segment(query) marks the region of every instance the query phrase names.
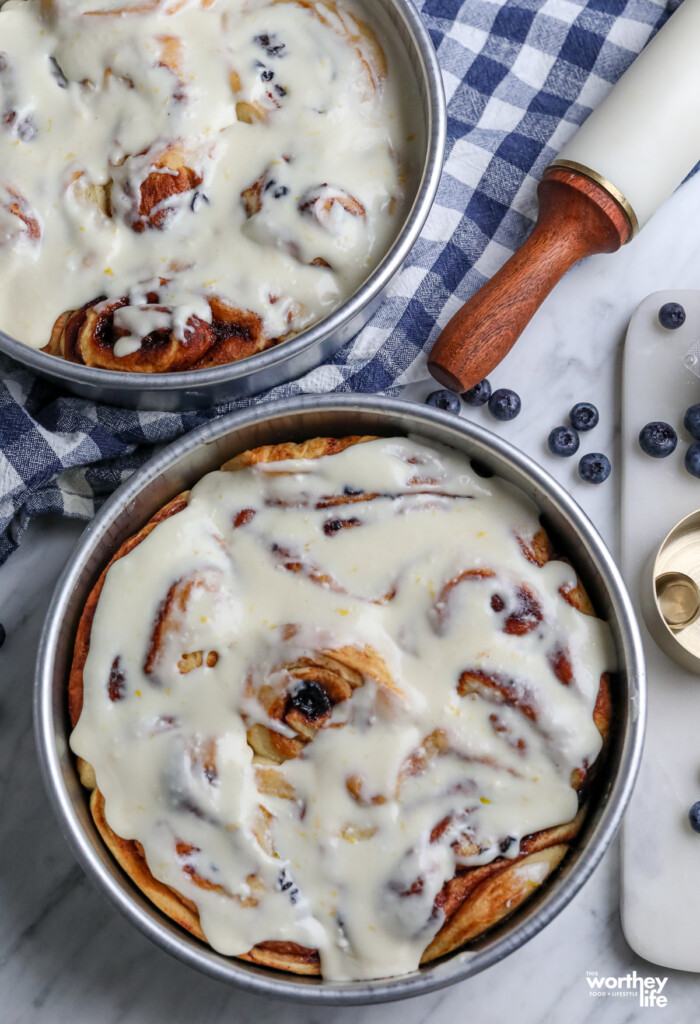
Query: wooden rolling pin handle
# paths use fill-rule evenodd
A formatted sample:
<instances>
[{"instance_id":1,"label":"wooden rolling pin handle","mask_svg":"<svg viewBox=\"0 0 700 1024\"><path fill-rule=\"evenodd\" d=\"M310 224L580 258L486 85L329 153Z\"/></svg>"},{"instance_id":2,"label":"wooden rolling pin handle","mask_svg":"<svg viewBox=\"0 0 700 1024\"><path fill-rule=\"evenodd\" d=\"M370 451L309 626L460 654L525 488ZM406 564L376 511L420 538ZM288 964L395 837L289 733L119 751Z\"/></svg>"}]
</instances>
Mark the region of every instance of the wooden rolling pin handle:
<instances>
[{"instance_id":1,"label":"wooden rolling pin handle","mask_svg":"<svg viewBox=\"0 0 700 1024\"><path fill-rule=\"evenodd\" d=\"M568 269L580 260L592 254L615 251L631 237L632 229L625 211L603 186L574 170L553 167L546 171L538 187L539 213L535 227L526 241L503 266L453 317L438 337L428 360L429 370L439 383L457 392L468 390L490 373L507 354L544 299Z\"/></svg>"}]
</instances>

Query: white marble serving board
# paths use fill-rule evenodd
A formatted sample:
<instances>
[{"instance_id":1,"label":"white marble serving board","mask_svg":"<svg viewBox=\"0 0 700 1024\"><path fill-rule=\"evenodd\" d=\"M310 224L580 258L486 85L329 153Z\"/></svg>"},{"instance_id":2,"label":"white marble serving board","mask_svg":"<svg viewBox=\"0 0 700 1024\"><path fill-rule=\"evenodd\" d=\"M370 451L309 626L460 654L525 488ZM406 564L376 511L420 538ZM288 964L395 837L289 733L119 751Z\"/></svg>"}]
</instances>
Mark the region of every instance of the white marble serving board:
<instances>
[{"instance_id":1,"label":"white marble serving board","mask_svg":"<svg viewBox=\"0 0 700 1024\"><path fill-rule=\"evenodd\" d=\"M700 797L700 679L668 658L656 645L639 614L647 663L649 700L646 739L640 775L624 824L621 905L623 931L629 944L641 957L664 967L700 972L700 836L689 827L687 812ZM700 401L700 379L684 363L685 354L700 338L700 291L656 292L643 301L631 319L625 346L622 385L622 494L621 567L638 613L640 582L648 560L671 528L684 516L700 507L700 481L687 473L682 460L691 439L681 424L686 407ZM666 459L652 459L642 453L638 443L639 430L650 420L667 420L679 433L678 449ZM676 331L663 330L658 321L658 309L667 301L679 301L688 312L684 326Z\"/></svg>"}]
</instances>

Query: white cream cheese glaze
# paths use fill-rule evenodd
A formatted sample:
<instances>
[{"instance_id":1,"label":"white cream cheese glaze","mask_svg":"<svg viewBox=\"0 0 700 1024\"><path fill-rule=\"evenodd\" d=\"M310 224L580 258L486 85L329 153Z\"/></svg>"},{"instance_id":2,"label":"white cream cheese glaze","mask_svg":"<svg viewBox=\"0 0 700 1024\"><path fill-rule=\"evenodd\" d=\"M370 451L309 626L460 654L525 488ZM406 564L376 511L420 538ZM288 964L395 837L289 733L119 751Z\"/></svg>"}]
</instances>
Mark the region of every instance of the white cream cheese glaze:
<instances>
[{"instance_id":1,"label":"white cream cheese glaze","mask_svg":"<svg viewBox=\"0 0 700 1024\"><path fill-rule=\"evenodd\" d=\"M608 625L575 609L561 595L577 578L566 562L531 563L520 546L539 529L537 509L505 481L477 477L464 455L414 439L394 438L358 444L335 455L208 474L193 489L186 509L166 520L109 570L95 613L84 675L84 704L70 747L94 767L110 826L119 835L142 843L151 873L195 902L207 940L222 954L242 954L262 940L288 940L319 950L324 977L355 980L412 971L443 920L433 900L457 868L517 855L521 837L573 819L578 807L571 771L594 762L602 743L591 717L602 673L615 667ZM261 793L245 731L257 723L293 736L289 726L269 717L260 698L266 685L291 696L300 685L285 667L345 646L373 650L382 669L367 675L298 756L272 768L286 796ZM164 595L187 581L196 581L174 629L166 632L156 662L145 670ZM510 684L515 700L503 704L489 689L460 695L460 680L466 670ZM177 662L189 651L215 652L219 659L182 675ZM565 686L552 669L560 651L569 657L573 677ZM376 497L334 507L327 499L348 494ZM204 890L192 880L190 870L223 890ZM519 635L505 628L516 619L526 624ZM109 684L118 665L118 700ZM261 846L260 813L269 821ZM424 740L440 736L439 752Z\"/></svg>"},{"instance_id":2,"label":"white cream cheese glaze","mask_svg":"<svg viewBox=\"0 0 700 1024\"><path fill-rule=\"evenodd\" d=\"M354 292L384 255L400 229L410 197L410 173L416 141L409 123L420 102L410 75L403 72L401 52L376 23L376 16L352 0L304 3L269 0L214 0L138 3L128 0L0 0L0 329L35 348L46 345L57 316L102 296L145 303L146 282L169 281L159 291L159 302L172 308L176 337L186 341L185 325L192 314L211 320L205 299L212 296L261 316L267 337L281 337L319 320ZM159 226L143 229L134 198L162 155L175 150L201 179L201 184L161 202ZM365 60L350 36L358 31L348 12L369 20L378 31L387 61L386 73ZM250 217L241 195L265 174L260 210ZM352 214L337 199L349 195L361 205ZM121 354L132 352L139 339L132 333ZM249 124L238 117L250 107L257 111ZM158 173L176 174L170 166L160 166Z\"/></svg>"}]
</instances>

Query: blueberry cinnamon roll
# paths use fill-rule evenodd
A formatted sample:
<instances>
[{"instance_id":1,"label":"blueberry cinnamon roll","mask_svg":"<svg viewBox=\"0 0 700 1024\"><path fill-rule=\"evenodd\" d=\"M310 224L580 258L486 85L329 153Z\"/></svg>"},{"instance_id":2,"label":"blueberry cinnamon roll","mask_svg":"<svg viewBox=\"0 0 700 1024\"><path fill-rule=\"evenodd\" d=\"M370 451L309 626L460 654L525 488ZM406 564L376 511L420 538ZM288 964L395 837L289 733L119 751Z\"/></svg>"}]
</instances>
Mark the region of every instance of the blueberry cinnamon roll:
<instances>
[{"instance_id":1,"label":"blueberry cinnamon roll","mask_svg":"<svg viewBox=\"0 0 700 1024\"><path fill-rule=\"evenodd\" d=\"M197 189L203 182L208 154L191 150L180 144L174 143L161 151L156 150L128 158L118 167L112 169L111 205L114 215L122 218L134 232L139 233L149 230L166 230L183 210L196 208L195 198Z\"/></svg>"},{"instance_id":2,"label":"blueberry cinnamon roll","mask_svg":"<svg viewBox=\"0 0 700 1024\"><path fill-rule=\"evenodd\" d=\"M295 4L305 9L312 16L320 21L322 25L335 33L353 50L361 65L362 75L359 87L364 98L370 98L381 89L387 75L387 62L384 50L373 28L354 13L332 0L273 0L273 4Z\"/></svg>"},{"instance_id":3,"label":"blueberry cinnamon roll","mask_svg":"<svg viewBox=\"0 0 700 1024\"><path fill-rule=\"evenodd\" d=\"M505 484L477 476L464 457L413 439L347 437L272 445L242 453L167 505L120 548L91 593L79 625L68 691L75 750L97 829L124 870L161 910L219 951L277 969L341 979L378 977L409 971L472 942L516 910L563 864L582 827L614 716L614 658L606 625L597 618L571 565L556 556L532 506Z\"/></svg>"},{"instance_id":4,"label":"blueberry cinnamon roll","mask_svg":"<svg viewBox=\"0 0 700 1024\"><path fill-rule=\"evenodd\" d=\"M337 259L336 253L366 243L368 235L367 214L362 202L345 189L325 183L305 189L297 198L288 180L287 166L290 162L289 158L284 158L267 168L252 184L241 193L241 201L249 222L243 227L247 236L262 245L271 245L283 248L295 259L310 266L332 269Z\"/></svg>"},{"instance_id":5,"label":"blueberry cinnamon roll","mask_svg":"<svg viewBox=\"0 0 700 1024\"><path fill-rule=\"evenodd\" d=\"M280 340L266 336L261 319L254 313L236 308L217 298L210 298L204 306L209 310L206 318L191 313L182 325L178 309L162 304L158 292L148 292L143 303L132 305L129 296L117 299L98 298L80 309L64 312L56 322L46 351L69 361L102 368L144 373L174 372L215 366L245 358L270 347Z\"/></svg>"}]
</instances>

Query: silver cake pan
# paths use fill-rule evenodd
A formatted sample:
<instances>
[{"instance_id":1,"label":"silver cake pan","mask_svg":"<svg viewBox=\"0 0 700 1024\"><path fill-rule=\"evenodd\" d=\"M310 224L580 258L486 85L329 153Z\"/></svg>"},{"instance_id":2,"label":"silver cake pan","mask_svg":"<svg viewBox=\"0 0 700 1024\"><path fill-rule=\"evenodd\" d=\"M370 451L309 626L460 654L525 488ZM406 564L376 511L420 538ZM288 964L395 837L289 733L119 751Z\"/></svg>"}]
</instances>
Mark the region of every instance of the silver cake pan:
<instances>
[{"instance_id":1,"label":"silver cake pan","mask_svg":"<svg viewBox=\"0 0 700 1024\"><path fill-rule=\"evenodd\" d=\"M85 531L56 588L41 641L35 684L36 739L45 784L61 827L79 862L108 899L139 929L172 955L214 978L278 998L325 1004L352 1004L386 1001L422 994L472 976L517 949L555 917L566 906L591 873L616 832L631 793L641 754L645 708L643 655L635 615L614 560L589 520L569 495L531 459L494 434L450 414L396 400L354 396L304 397L244 409L215 421L172 444L143 467L113 495ZM234 455L255 446L318 436L342 436L350 434L405 435L409 433L455 447L521 488L541 509L544 524L571 558L601 615L607 619L613 632L619 664L613 691L614 723L607 761L582 832L556 875L516 913L463 950L405 976L368 982L338 983L286 974L221 956L162 915L123 874L107 850L93 824L68 744L67 683L77 623L88 594L103 567L124 539L139 529L165 502Z\"/></svg>"},{"instance_id":2,"label":"silver cake pan","mask_svg":"<svg viewBox=\"0 0 700 1024\"><path fill-rule=\"evenodd\" d=\"M357 292L332 314L290 340L249 358L210 369L172 373L146 374L111 371L72 363L27 346L0 331L0 351L20 362L39 375L81 397L131 408L170 411L209 407L244 398L302 376L336 352L362 329L380 305L387 286L401 268L422 230L436 195L442 170L446 132L446 108L440 68L432 42L412 0L371 0L373 15L404 49L406 66L415 76L421 102L413 129L422 143L422 166L418 169L416 194L402 230L384 259Z\"/></svg>"}]
</instances>

